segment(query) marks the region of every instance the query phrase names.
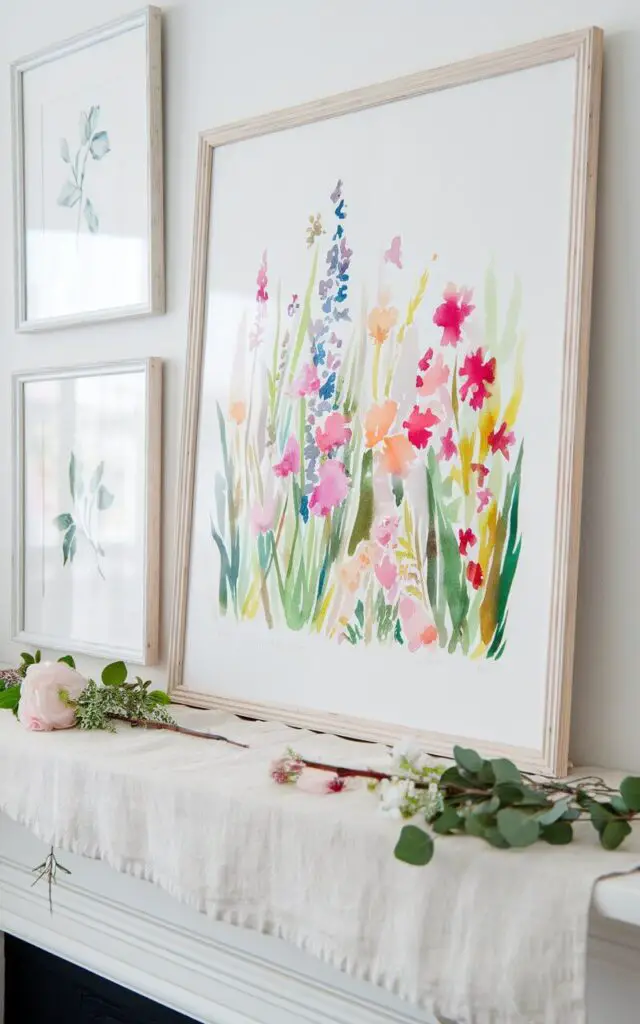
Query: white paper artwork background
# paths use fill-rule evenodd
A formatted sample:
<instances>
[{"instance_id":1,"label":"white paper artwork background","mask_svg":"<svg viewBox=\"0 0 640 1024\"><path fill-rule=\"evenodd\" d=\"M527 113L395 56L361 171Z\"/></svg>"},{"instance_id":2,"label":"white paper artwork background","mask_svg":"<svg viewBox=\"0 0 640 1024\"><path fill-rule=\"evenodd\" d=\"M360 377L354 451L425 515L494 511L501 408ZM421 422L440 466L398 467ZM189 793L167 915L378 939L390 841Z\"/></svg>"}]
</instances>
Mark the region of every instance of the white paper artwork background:
<instances>
[{"instance_id":1,"label":"white paper artwork background","mask_svg":"<svg viewBox=\"0 0 640 1024\"><path fill-rule=\"evenodd\" d=\"M143 646L145 559L145 373L141 372L27 382L25 386L25 472L24 477L25 537L24 582L25 633L49 638L73 652L89 645L139 652ZM103 484L115 498L109 509L93 512L93 534L106 554L100 561L105 579L98 572L95 551L78 530L77 549L73 562L63 566L62 534L53 523L60 513L71 513L77 521L82 516L83 495L75 505L70 493L69 462L71 450L82 468L85 495L95 468L104 460Z\"/></svg>"},{"instance_id":2,"label":"white paper artwork background","mask_svg":"<svg viewBox=\"0 0 640 1024\"><path fill-rule=\"evenodd\" d=\"M215 154L207 322L190 579L184 685L191 690L330 711L541 750L552 577L575 80L574 62L566 61L224 147ZM352 254L348 303L354 320L360 319L364 286L368 308L375 304L381 255L395 235L402 234L406 276L413 286L435 250L438 254L420 316L421 342L438 345L440 335L430 321L448 280L475 287L477 344L482 344L484 276L492 259L496 270L503 317L515 274L521 277L524 298L521 323L526 329L524 398L516 433L525 440L520 516L523 546L510 603L506 653L500 661L474 661L440 651L342 645L311 636L220 618L217 608L218 561L210 531L215 471L220 468L215 400L226 410L235 339L243 312L254 314L256 272L263 250L268 248L270 297L281 280L283 298L304 291L310 269L303 238L309 215L321 208L340 177L348 210L345 228Z\"/></svg>"},{"instance_id":3,"label":"white paper artwork background","mask_svg":"<svg viewBox=\"0 0 640 1024\"><path fill-rule=\"evenodd\" d=\"M146 95L146 40L143 26L27 71L23 77L25 160L25 193L27 314L30 320L117 308L144 303L148 297L148 137ZM60 156L60 139L67 138L72 160L79 145L80 114L93 106L101 107L97 129L107 131L111 150L100 160L87 159L86 191L99 217L99 232L90 234L83 212L78 222L78 207L59 206L57 200L70 169Z\"/></svg>"}]
</instances>

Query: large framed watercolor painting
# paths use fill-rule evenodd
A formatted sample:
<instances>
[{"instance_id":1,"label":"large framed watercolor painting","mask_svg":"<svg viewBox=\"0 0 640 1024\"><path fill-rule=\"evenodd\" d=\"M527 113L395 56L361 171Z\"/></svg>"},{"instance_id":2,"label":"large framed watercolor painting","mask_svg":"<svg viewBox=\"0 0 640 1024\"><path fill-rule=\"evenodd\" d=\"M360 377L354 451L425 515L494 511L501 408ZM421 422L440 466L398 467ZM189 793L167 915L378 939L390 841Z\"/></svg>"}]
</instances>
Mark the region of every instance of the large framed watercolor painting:
<instances>
[{"instance_id":1,"label":"large framed watercolor painting","mask_svg":"<svg viewBox=\"0 0 640 1024\"><path fill-rule=\"evenodd\" d=\"M434 753L448 754L454 741L473 743L488 754L509 753L531 769L560 773L567 762L591 285L602 38L599 30L589 29L208 132L200 140L174 618L169 671L174 699L381 741L420 732Z\"/></svg>"},{"instance_id":2,"label":"large framed watercolor painting","mask_svg":"<svg viewBox=\"0 0 640 1024\"><path fill-rule=\"evenodd\" d=\"M158 658L159 598L161 416L162 362L156 358L15 374L14 378L14 565L13 640L37 646L152 665Z\"/></svg>"},{"instance_id":3,"label":"large framed watercolor painting","mask_svg":"<svg viewBox=\"0 0 640 1024\"><path fill-rule=\"evenodd\" d=\"M12 64L15 255L15 317L17 330L31 331L164 311L163 196L161 68L161 11L155 7L149 7L20 60Z\"/></svg>"}]
</instances>

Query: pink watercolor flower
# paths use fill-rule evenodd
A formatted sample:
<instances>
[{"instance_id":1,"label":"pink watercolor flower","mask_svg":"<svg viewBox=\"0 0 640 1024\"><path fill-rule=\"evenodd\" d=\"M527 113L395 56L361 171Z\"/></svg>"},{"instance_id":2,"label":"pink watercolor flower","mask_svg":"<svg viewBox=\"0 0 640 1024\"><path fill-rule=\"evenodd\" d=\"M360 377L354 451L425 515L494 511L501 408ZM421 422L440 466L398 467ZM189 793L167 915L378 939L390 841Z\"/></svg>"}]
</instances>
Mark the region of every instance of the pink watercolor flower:
<instances>
[{"instance_id":1,"label":"pink watercolor flower","mask_svg":"<svg viewBox=\"0 0 640 1024\"><path fill-rule=\"evenodd\" d=\"M309 502L309 508L315 516L328 516L334 507L338 507L347 497L349 486L349 482L344 465L340 462L334 459L324 462L319 469L319 482L313 490Z\"/></svg>"},{"instance_id":2,"label":"pink watercolor flower","mask_svg":"<svg viewBox=\"0 0 640 1024\"><path fill-rule=\"evenodd\" d=\"M470 392L469 406L475 410L481 410L485 400L490 397L491 393L486 386L495 382L496 360L492 358L485 361L483 348L479 347L476 352L467 355L460 370L460 377L466 378L460 389L460 397L462 401L467 401Z\"/></svg>"},{"instance_id":3,"label":"pink watercolor flower","mask_svg":"<svg viewBox=\"0 0 640 1024\"><path fill-rule=\"evenodd\" d=\"M293 382L291 386L291 394L295 397L304 397L318 391L320 387L320 381L318 374L317 367L312 363L307 363L303 367L299 375Z\"/></svg>"},{"instance_id":4,"label":"pink watercolor flower","mask_svg":"<svg viewBox=\"0 0 640 1024\"><path fill-rule=\"evenodd\" d=\"M272 467L276 476L284 478L292 474L297 474L300 469L300 448L296 437L290 436L284 450L282 460Z\"/></svg>"},{"instance_id":5,"label":"pink watercolor flower","mask_svg":"<svg viewBox=\"0 0 640 1024\"><path fill-rule=\"evenodd\" d=\"M468 554L468 548L474 546L477 542L477 538L471 529L467 528L466 530L460 529L458 531L459 545L459 552L465 558Z\"/></svg>"},{"instance_id":6,"label":"pink watercolor flower","mask_svg":"<svg viewBox=\"0 0 640 1024\"><path fill-rule=\"evenodd\" d=\"M379 520L375 528L374 534L377 541L382 547L395 546L396 537L399 526L399 517L395 516L385 516Z\"/></svg>"},{"instance_id":7,"label":"pink watercolor flower","mask_svg":"<svg viewBox=\"0 0 640 1024\"><path fill-rule=\"evenodd\" d=\"M477 510L478 513L482 512L488 505L493 496L492 492L487 488L480 488L477 492L478 503Z\"/></svg>"},{"instance_id":8,"label":"pink watercolor flower","mask_svg":"<svg viewBox=\"0 0 640 1024\"><path fill-rule=\"evenodd\" d=\"M348 421L342 413L334 412L329 415L324 423L324 428L317 427L316 432L316 444L321 452L327 453L349 441L351 437L351 430L347 425Z\"/></svg>"},{"instance_id":9,"label":"pink watercolor flower","mask_svg":"<svg viewBox=\"0 0 640 1024\"><path fill-rule=\"evenodd\" d=\"M415 652L423 646L428 646L437 641L438 635L437 630L434 625L430 622L424 606L410 597L403 597L399 604L399 610L402 627L410 651Z\"/></svg>"},{"instance_id":10,"label":"pink watercolor flower","mask_svg":"<svg viewBox=\"0 0 640 1024\"><path fill-rule=\"evenodd\" d=\"M256 298L257 303L266 303L269 297L267 290L268 281L267 272L267 251L265 250L262 255L262 260L258 272L256 280L257 287Z\"/></svg>"},{"instance_id":11,"label":"pink watercolor flower","mask_svg":"<svg viewBox=\"0 0 640 1024\"><path fill-rule=\"evenodd\" d=\"M476 307L471 304L472 290L465 288L457 289L455 285L448 284L443 294L444 302L436 308L433 318L433 323L443 329L441 344L445 345L457 346L461 338L463 324Z\"/></svg>"},{"instance_id":12,"label":"pink watercolor flower","mask_svg":"<svg viewBox=\"0 0 640 1024\"><path fill-rule=\"evenodd\" d=\"M493 454L500 452L508 462L510 458L509 448L515 444L515 436L513 432L507 432L507 425L504 421L497 431L491 431L487 439Z\"/></svg>"},{"instance_id":13,"label":"pink watercolor flower","mask_svg":"<svg viewBox=\"0 0 640 1024\"><path fill-rule=\"evenodd\" d=\"M395 236L390 243L389 249L384 252L384 262L394 264L398 269L402 269L401 236Z\"/></svg>"},{"instance_id":14,"label":"pink watercolor flower","mask_svg":"<svg viewBox=\"0 0 640 1024\"><path fill-rule=\"evenodd\" d=\"M253 532L255 536L267 533L273 529L275 519L276 509L275 501L271 498L265 498L264 503L255 502L251 510L251 521Z\"/></svg>"},{"instance_id":15,"label":"pink watercolor flower","mask_svg":"<svg viewBox=\"0 0 640 1024\"><path fill-rule=\"evenodd\" d=\"M378 581L384 590L391 591L396 587L398 576L398 569L394 560L390 558L386 553L381 560L375 567L375 574Z\"/></svg>"},{"instance_id":16,"label":"pink watercolor flower","mask_svg":"<svg viewBox=\"0 0 640 1024\"><path fill-rule=\"evenodd\" d=\"M419 406L415 404L408 419L403 422L403 427L408 431L408 439L415 448L422 449L426 448L432 435L430 428L440 422L438 418L429 407L423 412L421 412Z\"/></svg>"},{"instance_id":17,"label":"pink watercolor flower","mask_svg":"<svg viewBox=\"0 0 640 1024\"><path fill-rule=\"evenodd\" d=\"M489 473L489 469L485 465L478 463L471 463L470 467L472 472L477 475L477 483L479 487L482 487L485 479Z\"/></svg>"},{"instance_id":18,"label":"pink watercolor flower","mask_svg":"<svg viewBox=\"0 0 640 1024\"><path fill-rule=\"evenodd\" d=\"M75 702L87 685L87 680L64 662L42 662L30 665L22 682L18 710L18 719L25 728L34 731L48 731L71 728L76 724L75 708L67 703L67 698Z\"/></svg>"},{"instance_id":19,"label":"pink watercolor flower","mask_svg":"<svg viewBox=\"0 0 640 1024\"><path fill-rule=\"evenodd\" d=\"M416 378L416 389L422 396L430 396L440 387L448 382L449 376L449 367L445 365L443 356L440 352L433 358L433 349L429 348L419 363L419 372Z\"/></svg>"},{"instance_id":20,"label":"pink watercolor flower","mask_svg":"<svg viewBox=\"0 0 640 1024\"><path fill-rule=\"evenodd\" d=\"M448 461L456 454L458 449L453 439L453 428L450 427L446 433L441 436L441 449L438 455L438 459Z\"/></svg>"}]
</instances>

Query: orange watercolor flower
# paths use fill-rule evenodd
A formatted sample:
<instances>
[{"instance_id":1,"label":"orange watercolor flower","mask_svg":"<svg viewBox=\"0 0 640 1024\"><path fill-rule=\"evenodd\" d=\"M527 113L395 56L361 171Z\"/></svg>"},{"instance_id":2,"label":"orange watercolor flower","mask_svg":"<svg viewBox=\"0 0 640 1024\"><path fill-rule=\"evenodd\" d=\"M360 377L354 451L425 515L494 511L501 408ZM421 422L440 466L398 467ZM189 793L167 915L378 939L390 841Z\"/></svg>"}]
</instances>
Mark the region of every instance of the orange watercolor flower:
<instances>
[{"instance_id":1,"label":"orange watercolor flower","mask_svg":"<svg viewBox=\"0 0 640 1024\"><path fill-rule=\"evenodd\" d=\"M338 574L341 582L351 593L355 593L359 588L360 584L361 570L356 558L345 562L339 567Z\"/></svg>"},{"instance_id":2,"label":"orange watercolor flower","mask_svg":"<svg viewBox=\"0 0 640 1024\"><path fill-rule=\"evenodd\" d=\"M394 476L404 477L408 475L410 467L416 456L415 448L403 433L385 437L381 462L383 469Z\"/></svg>"},{"instance_id":3,"label":"orange watercolor flower","mask_svg":"<svg viewBox=\"0 0 640 1024\"><path fill-rule=\"evenodd\" d=\"M242 400L231 402L229 409L229 415L239 427L246 418L246 403Z\"/></svg>"},{"instance_id":4,"label":"orange watercolor flower","mask_svg":"<svg viewBox=\"0 0 640 1024\"><path fill-rule=\"evenodd\" d=\"M374 343L381 345L386 341L392 329L396 324L398 317L398 311L395 307L389 306L377 306L371 310L367 322L370 335Z\"/></svg>"},{"instance_id":5,"label":"orange watercolor flower","mask_svg":"<svg viewBox=\"0 0 640 1024\"><path fill-rule=\"evenodd\" d=\"M364 419L365 437L365 447L372 448L385 438L393 423L398 409L397 403L391 400L387 400L381 405L372 405L366 414Z\"/></svg>"}]
</instances>

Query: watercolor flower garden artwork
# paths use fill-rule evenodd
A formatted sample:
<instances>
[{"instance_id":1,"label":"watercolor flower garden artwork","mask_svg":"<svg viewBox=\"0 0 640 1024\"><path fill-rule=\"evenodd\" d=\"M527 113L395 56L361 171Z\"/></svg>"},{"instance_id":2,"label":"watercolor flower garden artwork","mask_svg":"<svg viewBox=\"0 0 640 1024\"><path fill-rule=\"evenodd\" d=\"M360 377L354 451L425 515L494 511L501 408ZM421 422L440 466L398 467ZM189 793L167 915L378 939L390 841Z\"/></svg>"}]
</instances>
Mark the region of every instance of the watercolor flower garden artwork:
<instances>
[{"instance_id":1,"label":"watercolor flower garden artwork","mask_svg":"<svg viewBox=\"0 0 640 1024\"><path fill-rule=\"evenodd\" d=\"M522 544L519 509L524 476L524 438L517 428L524 383L520 283L499 281L498 269L491 263L483 281L458 281L455 266L443 268L451 282L435 294L430 282L438 256L430 253L415 280L407 281L401 232L381 247L378 292L368 297L358 279L358 256L349 243L349 199L342 180L328 194L324 210L314 211L300 228L300 286L297 293L282 295L277 266L270 265L268 244L257 258L254 307L239 326L227 396L217 407L221 463L210 504L211 542L218 554L217 604L220 614L242 622L260 619L269 627L318 634L335 643L393 645L409 653L431 648L474 659L500 659L509 645L509 610Z\"/></svg>"},{"instance_id":2,"label":"watercolor flower garden artwork","mask_svg":"<svg viewBox=\"0 0 640 1024\"><path fill-rule=\"evenodd\" d=\"M67 138L60 138L60 157L67 167L68 175L61 188L57 201L59 206L72 208L77 206L76 235L80 232L82 215L90 232L94 234L99 232L99 216L88 194L85 182L87 175L89 157L94 161L101 161L110 151L110 143L107 131L98 129L100 106L91 106L88 111L81 111L79 119L79 144L73 154Z\"/></svg>"}]
</instances>

